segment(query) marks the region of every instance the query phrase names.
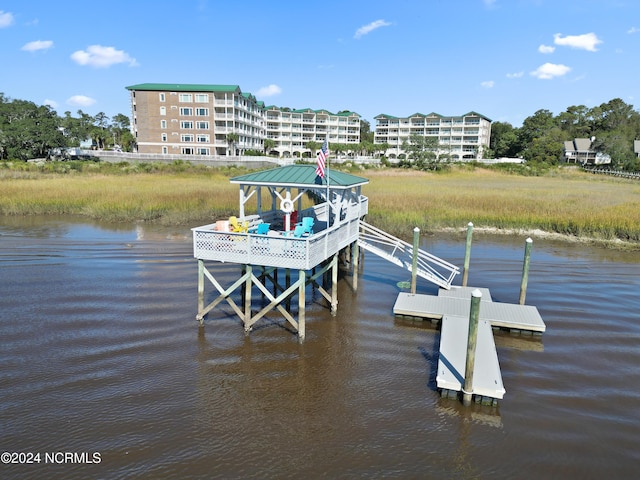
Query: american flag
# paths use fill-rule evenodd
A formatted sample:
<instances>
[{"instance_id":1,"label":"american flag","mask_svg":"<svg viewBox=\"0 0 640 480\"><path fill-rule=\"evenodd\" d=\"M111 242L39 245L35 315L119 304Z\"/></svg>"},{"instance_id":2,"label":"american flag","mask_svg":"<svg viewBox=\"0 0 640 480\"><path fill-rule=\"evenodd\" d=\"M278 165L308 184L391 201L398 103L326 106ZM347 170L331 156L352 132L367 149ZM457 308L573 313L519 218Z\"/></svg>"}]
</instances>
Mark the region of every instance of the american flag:
<instances>
[{"instance_id":1,"label":"american flag","mask_svg":"<svg viewBox=\"0 0 640 480\"><path fill-rule=\"evenodd\" d=\"M325 163L329 152L327 139L323 142L321 149L317 156L317 167L315 172L319 177L324 178L325 174Z\"/></svg>"}]
</instances>

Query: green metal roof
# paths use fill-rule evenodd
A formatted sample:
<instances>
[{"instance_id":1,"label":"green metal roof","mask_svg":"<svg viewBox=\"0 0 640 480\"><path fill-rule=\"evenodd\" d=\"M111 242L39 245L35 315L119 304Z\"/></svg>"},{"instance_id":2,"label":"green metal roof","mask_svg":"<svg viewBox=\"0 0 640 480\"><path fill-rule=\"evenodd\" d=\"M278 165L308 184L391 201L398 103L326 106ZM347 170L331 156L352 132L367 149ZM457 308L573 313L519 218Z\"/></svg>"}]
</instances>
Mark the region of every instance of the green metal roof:
<instances>
[{"instance_id":1,"label":"green metal roof","mask_svg":"<svg viewBox=\"0 0 640 480\"><path fill-rule=\"evenodd\" d=\"M318 187L327 185L327 175L323 178L318 177L315 172L316 165L304 164L296 164L243 175L231 178L230 182L235 184L281 186L302 187ZM345 189L369 183L368 179L328 168L329 184L330 188Z\"/></svg>"},{"instance_id":2,"label":"green metal roof","mask_svg":"<svg viewBox=\"0 0 640 480\"><path fill-rule=\"evenodd\" d=\"M460 118L470 116L477 116L482 118L492 123L491 119L481 114L474 111L471 111L467 113L459 116L450 116L448 117L435 112L432 112L428 114L424 114L417 112L407 117L398 117L386 114L380 114L373 118L375 119L397 119L401 118L424 117L455 118Z\"/></svg>"},{"instance_id":3,"label":"green metal roof","mask_svg":"<svg viewBox=\"0 0 640 480\"><path fill-rule=\"evenodd\" d=\"M277 110L284 113L308 113L325 114L335 116L339 116L346 117L354 115L361 117L361 115L356 112L346 110L334 113L326 109L313 109L309 108L297 109L293 109L286 107L281 107L273 105L270 105L265 107L266 110Z\"/></svg>"},{"instance_id":4,"label":"green metal roof","mask_svg":"<svg viewBox=\"0 0 640 480\"><path fill-rule=\"evenodd\" d=\"M218 85L196 84L176 84L154 83L145 83L124 87L128 90L149 91L187 91L192 92L196 91L211 92L239 92L241 88L237 85Z\"/></svg>"}]
</instances>

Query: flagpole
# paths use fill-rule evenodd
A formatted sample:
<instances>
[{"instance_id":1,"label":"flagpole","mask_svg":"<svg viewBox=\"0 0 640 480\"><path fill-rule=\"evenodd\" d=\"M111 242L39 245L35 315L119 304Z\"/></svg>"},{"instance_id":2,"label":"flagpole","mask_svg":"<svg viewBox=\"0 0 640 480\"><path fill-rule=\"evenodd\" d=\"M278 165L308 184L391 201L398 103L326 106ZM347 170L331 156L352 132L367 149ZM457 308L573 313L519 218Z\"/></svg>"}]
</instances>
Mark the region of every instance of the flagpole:
<instances>
[{"instance_id":1,"label":"flagpole","mask_svg":"<svg viewBox=\"0 0 640 480\"><path fill-rule=\"evenodd\" d=\"M329 151L328 132L325 142L326 141L327 145L326 168L326 175L327 191L328 213L328 219L327 226L329 229L331 222L331 215L332 211L330 199L330 192L329 181L330 183L329 174Z\"/></svg>"}]
</instances>

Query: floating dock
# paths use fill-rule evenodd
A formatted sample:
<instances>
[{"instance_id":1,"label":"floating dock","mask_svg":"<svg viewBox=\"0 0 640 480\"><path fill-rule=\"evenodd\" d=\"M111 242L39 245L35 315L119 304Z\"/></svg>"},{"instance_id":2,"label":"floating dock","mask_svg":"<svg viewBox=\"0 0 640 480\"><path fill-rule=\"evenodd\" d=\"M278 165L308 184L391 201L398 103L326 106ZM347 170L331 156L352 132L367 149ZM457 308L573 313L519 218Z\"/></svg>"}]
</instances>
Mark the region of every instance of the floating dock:
<instances>
[{"instance_id":1,"label":"floating dock","mask_svg":"<svg viewBox=\"0 0 640 480\"><path fill-rule=\"evenodd\" d=\"M430 319L441 322L440 348L436 381L437 387L443 396L457 396L464 386L466 354L467 350L472 291L479 290L482 294L479 311L477 340L472 393L476 402L496 404L498 399L502 399L505 393L492 330L502 329L539 335L547 329L536 307L526 305L499 303L493 302L489 290L485 288L461 287L452 286L449 290L440 289L437 296L420 294L400 293L393 308L395 316Z\"/></svg>"},{"instance_id":2,"label":"floating dock","mask_svg":"<svg viewBox=\"0 0 640 480\"><path fill-rule=\"evenodd\" d=\"M477 288L469 287L458 287L452 286L450 290L440 289L437 296L418 294L412 294L405 292L400 293L393 308L394 315L441 320L447 315L469 318L471 292ZM534 334L541 334L546 330L546 326L535 306L492 302L489 290L485 288L478 288L482 294L482 299L480 313L480 320L488 320L493 328L497 328L514 331L527 332Z\"/></svg>"},{"instance_id":3,"label":"floating dock","mask_svg":"<svg viewBox=\"0 0 640 480\"><path fill-rule=\"evenodd\" d=\"M469 324L469 317L463 317L451 315L445 315L442 320L440 342L440 349L436 379L437 387L443 392L443 396L447 396L451 392L463 391ZM473 381L473 394L478 402L485 398L484 403L488 403L486 399L502 399L505 393L491 326L488 320L479 319L478 324L478 331ZM485 305L480 306L480 311Z\"/></svg>"}]
</instances>

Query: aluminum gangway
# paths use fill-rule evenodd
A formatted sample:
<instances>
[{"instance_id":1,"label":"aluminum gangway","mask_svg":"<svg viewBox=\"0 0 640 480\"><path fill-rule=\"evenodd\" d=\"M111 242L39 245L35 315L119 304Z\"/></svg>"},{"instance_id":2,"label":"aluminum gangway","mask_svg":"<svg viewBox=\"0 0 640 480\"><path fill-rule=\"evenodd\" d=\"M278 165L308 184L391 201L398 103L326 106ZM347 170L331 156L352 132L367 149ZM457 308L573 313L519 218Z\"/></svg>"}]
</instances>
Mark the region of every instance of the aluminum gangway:
<instances>
[{"instance_id":1,"label":"aluminum gangway","mask_svg":"<svg viewBox=\"0 0 640 480\"><path fill-rule=\"evenodd\" d=\"M361 248L412 272L413 264L413 245L389 234L380 229L360 220L360 227L358 243ZM417 268L416 275L437 285L447 290L451 288L451 284L454 278L460 271L458 267L423 250L418 249L417 256Z\"/></svg>"}]
</instances>

